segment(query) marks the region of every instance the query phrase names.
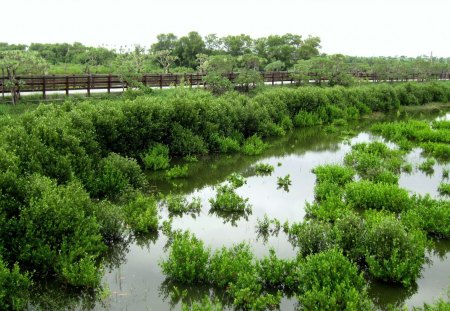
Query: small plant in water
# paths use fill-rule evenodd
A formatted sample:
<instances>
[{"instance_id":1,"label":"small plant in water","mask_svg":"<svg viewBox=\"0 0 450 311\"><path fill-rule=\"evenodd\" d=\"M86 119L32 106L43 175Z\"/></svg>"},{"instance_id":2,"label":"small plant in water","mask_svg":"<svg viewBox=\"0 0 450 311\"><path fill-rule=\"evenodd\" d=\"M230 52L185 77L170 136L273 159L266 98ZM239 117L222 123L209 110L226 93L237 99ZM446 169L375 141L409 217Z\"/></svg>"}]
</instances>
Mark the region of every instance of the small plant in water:
<instances>
[{"instance_id":1,"label":"small plant in water","mask_svg":"<svg viewBox=\"0 0 450 311\"><path fill-rule=\"evenodd\" d=\"M141 157L145 168L153 170L159 170L168 168L170 160L169 157L169 148L166 146L161 144L157 144L151 148L145 153Z\"/></svg>"},{"instance_id":2,"label":"small plant in water","mask_svg":"<svg viewBox=\"0 0 450 311\"><path fill-rule=\"evenodd\" d=\"M247 183L246 182L245 178L241 175L237 173L232 173L227 179L227 180L235 189L240 187Z\"/></svg>"},{"instance_id":3,"label":"small plant in water","mask_svg":"<svg viewBox=\"0 0 450 311\"><path fill-rule=\"evenodd\" d=\"M198 162L198 158L194 155L186 155L184 158L185 161L191 163Z\"/></svg>"},{"instance_id":4,"label":"small plant in water","mask_svg":"<svg viewBox=\"0 0 450 311\"><path fill-rule=\"evenodd\" d=\"M274 170L274 166L264 163L259 163L255 165L255 167L256 175L260 176L271 175Z\"/></svg>"},{"instance_id":5,"label":"small plant in water","mask_svg":"<svg viewBox=\"0 0 450 311\"><path fill-rule=\"evenodd\" d=\"M418 166L418 169L422 171L428 175L432 175L434 173L434 169L433 167L436 163L437 162L433 159L435 158L427 158L425 161Z\"/></svg>"},{"instance_id":6,"label":"small plant in water","mask_svg":"<svg viewBox=\"0 0 450 311\"><path fill-rule=\"evenodd\" d=\"M215 199L211 198L209 201L211 205L211 210L216 210L228 212L245 212L251 210L251 205L247 204L248 199L244 199L235 192L233 187L228 185L217 186L217 193Z\"/></svg>"},{"instance_id":7,"label":"small plant in water","mask_svg":"<svg viewBox=\"0 0 450 311\"><path fill-rule=\"evenodd\" d=\"M188 165L182 165L184 166L176 165L175 166L169 169L166 173L166 177L167 179L184 178L188 176L188 169L189 169Z\"/></svg>"},{"instance_id":8,"label":"small plant in water","mask_svg":"<svg viewBox=\"0 0 450 311\"><path fill-rule=\"evenodd\" d=\"M448 179L450 174L450 168L444 168L442 174L442 178L444 179Z\"/></svg>"},{"instance_id":9,"label":"small plant in water","mask_svg":"<svg viewBox=\"0 0 450 311\"><path fill-rule=\"evenodd\" d=\"M450 196L450 183L441 183L438 188L438 192L439 192L441 196Z\"/></svg>"},{"instance_id":10,"label":"small plant in water","mask_svg":"<svg viewBox=\"0 0 450 311\"><path fill-rule=\"evenodd\" d=\"M189 203L183 195L176 195L170 194L165 197L164 203L167 207L170 214L172 215L179 216L190 213L194 217L200 213L202 205L201 204L201 199L198 197L194 197Z\"/></svg>"},{"instance_id":11,"label":"small plant in water","mask_svg":"<svg viewBox=\"0 0 450 311\"><path fill-rule=\"evenodd\" d=\"M291 185L291 181L290 176L289 174L284 177L278 177L277 181L278 187L279 188L283 188L287 193L289 190L289 186Z\"/></svg>"},{"instance_id":12,"label":"small plant in water","mask_svg":"<svg viewBox=\"0 0 450 311\"><path fill-rule=\"evenodd\" d=\"M259 155L267 148L267 144L266 144L262 141L260 137L253 135L246 140L242 148L242 152L247 155Z\"/></svg>"},{"instance_id":13,"label":"small plant in water","mask_svg":"<svg viewBox=\"0 0 450 311\"><path fill-rule=\"evenodd\" d=\"M269 217L265 214L263 220L257 219L257 223L256 228L257 238L261 238L265 241L263 242L267 242L269 235L278 236L279 232L281 228L281 224L279 220L275 218L276 219L269 219Z\"/></svg>"}]
</instances>

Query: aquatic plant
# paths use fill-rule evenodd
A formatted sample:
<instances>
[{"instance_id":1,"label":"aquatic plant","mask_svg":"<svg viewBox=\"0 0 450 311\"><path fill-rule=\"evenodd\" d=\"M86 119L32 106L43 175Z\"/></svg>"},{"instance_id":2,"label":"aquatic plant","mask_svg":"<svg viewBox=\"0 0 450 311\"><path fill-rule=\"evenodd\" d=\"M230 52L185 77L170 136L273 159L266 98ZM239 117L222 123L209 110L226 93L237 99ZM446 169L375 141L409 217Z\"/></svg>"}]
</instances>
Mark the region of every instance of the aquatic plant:
<instances>
[{"instance_id":1,"label":"aquatic plant","mask_svg":"<svg viewBox=\"0 0 450 311\"><path fill-rule=\"evenodd\" d=\"M329 182L336 184L339 186L343 186L353 180L355 172L352 168L350 168L335 164L328 164L326 165L322 165L315 167L312 171L316 176L316 183Z\"/></svg>"},{"instance_id":2,"label":"aquatic plant","mask_svg":"<svg viewBox=\"0 0 450 311\"><path fill-rule=\"evenodd\" d=\"M188 176L189 167L188 165L184 165L180 166L181 165L176 165L166 171L165 177L168 179L171 179L184 178Z\"/></svg>"},{"instance_id":3,"label":"aquatic plant","mask_svg":"<svg viewBox=\"0 0 450 311\"><path fill-rule=\"evenodd\" d=\"M259 163L255 165L255 170L257 175L259 176L263 176L270 175L272 174L274 170L274 166L271 165L266 163Z\"/></svg>"},{"instance_id":4,"label":"aquatic plant","mask_svg":"<svg viewBox=\"0 0 450 311\"><path fill-rule=\"evenodd\" d=\"M300 305L303 309L310 310L344 310L353 308L356 310L369 310L373 309L372 303L368 297L367 290L363 275L359 273L356 265L350 261L339 251L335 249L331 249L317 254L311 255L307 257L299 272L299 293L297 297Z\"/></svg>"},{"instance_id":5,"label":"aquatic plant","mask_svg":"<svg viewBox=\"0 0 450 311\"><path fill-rule=\"evenodd\" d=\"M211 206L211 210L217 210L225 212L247 212L251 211L251 205L248 204L248 199L244 199L235 192L234 187L227 185L223 185L216 188L216 197L209 200Z\"/></svg>"},{"instance_id":6,"label":"aquatic plant","mask_svg":"<svg viewBox=\"0 0 450 311\"><path fill-rule=\"evenodd\" d=\"M283 177L279 177L277 178L277 182L278 188L283 188L287 193L289 190L289 186L290 186L292 182L291 181L289 173L288 175L287 175Z\"/></svg>"},{"instance_id":7,"label":"aquatic plant","mask_svg":"<svg viewBox=\"0 0 450 311\"><path fill-rule=\"evenodd\" d=\"M154 146L141 155L141 158L145 168L156 171L156 170L160 170L168 168L170 164L169 165L170 160L169 155L169 148L165 145L159 143Z\"/></svg>"},{"instance_id":8,"label":"aquatic plant","mask_svg":"<svg viewBox=\"0 0 450 311\"><path fill-rule=\"evenodd\" d=\"M450 183L441 183L438 188L438 191L441 196L450 196Z\"/></svg>"},{"instance_id":9,"label":"aquatic plant","mask_svg":"<svg viewBox=\"0 0 450 311\"><path fill-rule=\"evenodd\" d=\"M233 173L227 177L227 180L235 189L243 186L246 182L245 178L241 175L237 173Z\"/></svg>"},{"instance_id":10,"label":"aquatic plant","mask_svg":"<svg viewBox=\"0 0 450 311\"><path fill-rule=\"evenodd\" d=\"M201 202L201 198L197 197L192 198L190 203L184 196L180 195L168 194L164 199L164 204L167 208L171 216L180 216L186 214L190 214L194 216L200 213L202 207Z\"/></svg>"},{"instance_id":11,"label":"aquatic plant","mask_svg":"<svg viewBox=\"0 0 450 311\"><path fill-rule=\"evenodd\" d=\"M262 141L260 137L254 135L250 137L244 142L244 143L241 150L245 155L249 155L253 156L256 155L260 155L268 146L267 144Z\"/></svg>"},{"instance_id":12,"label":"aquatic plant","mask_svg":"<svg viewBox=\"0 0 450 311\"><path fill-rule=\"evenodd\" d=\"M156 232L158 229L158 217L157 202L156 198L149 196L145 196L139 193L136 197L123 207L123 212L126 224L136 233L143 233Z\"/></svg>"},{"instance_id":13,"label":"aquatic plant","mask_svg":"<svg viewBox=\"0 0 450 311\"><path fill-rule=\"evenodd\" d=\"M432 158L428 158L424 161L419 165L418 164L418 169L422 171L428 175L432 175L434 173L434 169L433 167L436 163L436 161Z\"/></svg>"}]
</instances>

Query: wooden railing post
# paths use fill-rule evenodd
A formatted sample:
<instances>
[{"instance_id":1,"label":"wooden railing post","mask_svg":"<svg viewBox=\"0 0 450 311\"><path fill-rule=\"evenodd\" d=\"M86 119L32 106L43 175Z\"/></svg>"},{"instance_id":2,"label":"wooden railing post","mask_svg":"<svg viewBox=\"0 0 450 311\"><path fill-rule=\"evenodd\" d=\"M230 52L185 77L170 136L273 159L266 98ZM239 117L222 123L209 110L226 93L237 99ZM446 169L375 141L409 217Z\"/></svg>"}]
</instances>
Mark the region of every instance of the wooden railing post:
<instances>
[{"instance_id":1,"label":"wooden railing post","mask_svg":"<svg viewBox=\"0 0 450 311\"><path fill-rule=\"evenodd\" d=\"M70 95L69 94L69 77L70 76L66 75L65 80L65 86L66 96Z\"/></svg>"},{"instance_id":2,"label":"wooden railing post","mask_svg":"<svg viewBox=\"0 0 450 311\"><path fill-rule=\"evenodd\" d=\"M44 74L42 77L42 85L43 99L46 99L46 77Z\"/></svg>"},{"instance_id":3,"label":"wooden railing post","mask_svg":"<svg viewBox=\"0 0 450 311\"><path fill-rule=\"evenodd\" d=\"M111 74L109 74L108 77L108 90L107 88L108 94L111 92Z\"/></svg>"},{"instance_id":4,"label":"wooden railing post","mask_svg":"<svg viewBox=\"0 0 450 311\"><path fill-rule=\"evenodd\" d=\"M90 95L91 87L91 76L92 75L88 74L87 79L87 96L90 97L91 93Z\"/></svg>"},{"instance_id":5,"label":"wooden railing post","mask_svg":"<svg viewBox=\"0 0 450 311\"><path fill-rule=\"evenodd\" d=\"M162 88L163 80L163 76L164 75L160 74L159 79L159 86L161 90Z\"/></svg>"}]
</instances>

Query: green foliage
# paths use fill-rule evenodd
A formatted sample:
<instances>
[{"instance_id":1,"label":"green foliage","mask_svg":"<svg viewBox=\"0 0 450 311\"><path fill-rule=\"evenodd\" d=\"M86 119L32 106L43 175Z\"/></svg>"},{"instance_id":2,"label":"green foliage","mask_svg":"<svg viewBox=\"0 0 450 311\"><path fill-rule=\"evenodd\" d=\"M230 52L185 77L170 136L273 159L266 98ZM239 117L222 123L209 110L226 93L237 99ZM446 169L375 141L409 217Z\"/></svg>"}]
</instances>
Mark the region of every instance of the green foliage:
<instances>
[{"instance_id":1,"label":"green foliage","mask_svg":"<svg viewBox=\"0 0 450 311\"><path fill-rule=\"evenodd\" d=\"M171 179L184 178L188 176L189 171L189 167L188 165L184 165L180 166L181 165L175 165L166 172L165 176L167 179Z\"/></svg>"},{"instance_id":2,"label":"green foliage","mask_svg":"<svg viewBox=\"0 0 450 311\"><path fill-rule=\"evenodd\" d=\"M375 183L367 181L348 183L345 188L345 201L354 208L363 209L385 210L393 212L399 212L407 210L411 206L412 202L407 191L395 185L382 183Z\"/></svg>"},{"instance_id":3,"label":"green foliage","mask_svg":"<svg viewBox=\"0 0 450 311\"><path fill-rule=\"evenodd\" d=\"M194 235L187 231L183 233L179 232L175 232L173 238L168 257L165 261L160 262L160 265L164 274L170 279L177 282L189 284L201 283L205 283L209 281L207 267L210 255L210 249L205 247L203 242L197 239Z\"/></svg>"},{"instance_id":4,"label":"green foliage","mask_svg":"<svg viewBox=\"0 0 450 311\"><path fill-rule=\"evenodd\" d=\"M227 180L231 185L234 189L236 189L246 184L246 182L245 178L241 175L237 173L233 173L227 177Z\"/></svg>"},{"instance_id":5,"label":"green foliage","mask_svg":"<svg viewBox=\"0 0 450 311\"><path fill-rule=\"evenodd\" d=\"M338 248L343 251L343 253L347 258L356 263L361 263L364 259L366 241L365 240L366 230L365 223L362 217L352 212L347 212L340 215L336 220L333 228L335 236L335 243Z\"/></svg>"},{"instance_id":6,"label":"green foliage","mask_svg":"<svg viewBox=\"0 0 450 311\"><path fill-rule=\"evenodd\" d=\"M30 279L28 274L21 273L19 266L16 264L10 269L6 266L1 257L0 258L0 308L3 310L24 310L28 304L29 288L32 283Z\"/></svg>"},{"instance_id":7,"label":"green foliage","mask_svg":"<svg viewBox=\"0 0 450 311\"><path fill-rule=\"evenodd\" d=\"M380 142L374 142L372 143L361 143L352 146L352 151L346 154L344 160L345 165L349 166L354 168L361 178L375 182L382 182L392 184L397 184L402 165L404 161L402 151L389 149L386 145Z\"/></svg>"},{"instance_id":8,"label":"green foliage","mask_svg":"<svg viewBox=\"0 0 450 311\"><path fill-rule=\"evenodd\" d=\"M334 164L326 164L328 165L323 165L315 167L312 171L316 176L316 183L330 182L339 186L344 186L348 183L353 181L354 175L355 173L353 169Z\"/></svg>"},{"instance_id":9,"label":"green foliage","mask_svg":"<svg viewBox=\"0 0 450 311\"><path fill-rule=\"evenodd\" d=\"M193 198L189 203L184 196L170 194L165 197L164 203L167 207L170 214L180 216L184 214L190 214L194 215L200 213L202 207L200 198Z\"/></svg>"},{"instance_id":10,"label":"green foliage","mask_svg":"<svg viewBox=\"0 0 450 311\"><path fill-rule=\"evenodd\" d=\"M341 217L347 213L351 209L342 199L339 195L332 193L326 193L324 194L319 194L324 198L321 197L319 201L312 203L306 203L305 210L307 217L315 219L322 221L333 222ZM327 189L321 186L326 185L333 185L332 183L326 182L316 186L315 190L316 189L323 189Z\"/></svg>"},{"instance_id":11,"label":"green foliage","mask_svg":"<svg viewBox=\"0 0 450 311\"><path fill-rule=\"evenodd\" d=\"M412 208L401 214L401 219L405 226L411 229L419 229L425 231L430 235L448 239L450 236L450 228L448 224L450 220L450 202L443 200L435 200L428 196L422 197L414 195L413 200Z\"/></svg>"},{"instance_id":12,"label":"green foliage","mask_svg":"<svg viewBox=\"0 0 450 311\"><path fill-rule=\"evenodd\" d=\"M216 210L226 212L251 212L251 205L248 204L248 199L245 199L240 196L234 191L234 187L227 185L219 186L218 185L217 190L216 197L209 200L212 210Z\"/></svg>"},{"instance_id":13,"label":"green foliage","mask_svg":"<svg viewBox=\"0 0 450 311\"><path fill-rule=\"evenodd\" d=\"M193 302L190 306L183 303L182 306L182 311L222 311L223 309L223 305L217 300L212 300L207 296L205 296L202 300L197 302Z\"/></svg>"},{"instance_id":14,"label":"green foliage","mask_svg":"<svg viewBox=\"0 0 450 311\"><path fill-rule=\"evenodd\" d=\"M450 147L448 144L442 143L436 143L426 142L428 143L424 143L420 144L420 146L424 151L424 153L428 156L430 156L436 158L436 159L444 162L448 162L450 159Z\"/></svg>"},{"instance_id":15,"label":"green foliage","mask_svg":"<svg viewBox=\"0 0 450 311\"><path fill-rule=\"evenodd\" d=\"M425 263L425 250L427 243L425 235L420 231L408 230L392 215L385 213L376 212L367 214L366 251L365 257L368 267L369 274L377 278L385 281L401 283L405 286L410 286L419 277L422 265Z\"/></svg>"},{"instance_id":16,"label":"green foliage","mask_svg":"<svg viewBox=\"0 0 450 311\"><path fill-rule=\"evenodd\" d=\"M257 175L260 176L264 176L273 174L274 168L272 165L266 163L259 163L255 165L255 170Z\"/></svg>"},{"instance_id":17,"label":"green foliage","mask_svg":"<svg viewBox=\"0 0 450 311\"><path fill-rule=\"evenodd\" d=\"M424 172L428 175L432 175L434 173L434 169L433 167L436 163L436 161L432 158L427 158L426 160L419 165L418 164L418 169Z\"/></svg>"},{"instance_id":18,"label":"green foliage","mask_svg":"<svg viewBox=\"0 0 450 311\"><path fill-rule=\"evenodd\" d=\"M170 163L169 154L169 148L166 146L161 144L157 144L149 149L146 153L142 154L141 158L144 165L146 169L157 170L165 169L169 167L169 161Z\"/></svg>"},{"instance_id":19,"label":"green foliage","mask_svg":"<svg viewBox=\"0 0 450 311\"><path fill-rule=\"evenodd\" d=\"M450 196L450 183L441 183L438 188L438 191L441 196Z\"/></svg>"},{"instance_id":20,"label":"green foliage","mask_svg":"<svg viewBox=\"0 0 450 311\"><path fill-rule=\"evenodd\" d=\"M289 173L288 175L287 175L283 177L279 177L277 178L277 182L278 188L282 188L286 191L289 191L289 186L291 185L291 181Z\"/></svg>"},{"instance_id":21,"label":"green foliage","mask_svg":"<svg viewBox=\"0 0 450 311\"><path fill-rule=\"evenodd\" d=\"M123 207L123 211L126 222L131 229L136 233L145 233L156 232L158 229L158 217L157 202L155 198L151 197L147 197L139 193L133 200Z\"/></svg>"},{"instance_id":22,"label":"green foliage","mask_svg":"<svg viewBox=\"0 0 450 311\"><path fill-rule=\"evenodd\" d=\"M301 268L301 264L295 260L284 260L277 257L273 248L269 249L269 255L259 260L257 265L258 273L262 281L265 288L279 289L288 292L297 292L300 281L299 276Z\"/></svg>"},{"instance_id":23,"label":"green foliage","mask_svg":"<svg viewBox=\"0 0 450 311\"><path fill-rule=\"evenodd\" d=\"M332 248L333 244L333 236L332 227L328 223L317 221L309 221L311 222L296 223L292 224L288 229L288 235L290 243L294 246L299 248L298 254L303 257L313 254L319 253L331 248Z\"/></svg>"},{"instance_id":24,"label":"green foliage","mask_svg":"<svg viewBox=\"0 0 450 311\"><path fill-rule=\"evenodd\" d=\"M99 170L98 175L92 187L93 189L92 193L99 197L118 198L127 190L132 188L137 189L141 188L145 183L140 167L134 159L130 158L126 158L112 152L109 156L101 160L99 164Z\"/></svg>"},{"instance_id":25,"label":"green foliage","mask_svg":"<svg viewBox=\"0 0 450 311\"><path fill-rule=\"evenodd\" d=\"M311 310L369 310L373 308L370 300L367 294L367 289L362 274L359 274L356 266L345 257L338 251L333 249L317 254L308 256L299 273L300 285L299 289L300 293L298 299L302 309Z\"/></svg>"},{"instance_id":26,"label":"green foliage","mask_svg":"<svg viewBox=\"0 0 450 311\"><path fill-rule=\"evenodd\" d=\"M95 287L99 285L102 277L101 269L99 269L97 260L105 249L97 222L94 213L93 205L87 194L78 182L71 183L66 186L58 186L47 178L39 176L32 176L29 187L29 206L21 211L18 227L22 230L15 243L22 246L17 256L22 264L29 269L35 269L37 273L53 273L60 280L70 285L84 287Z\"/></svg>"},{"instance_id":27,"label":"green foliage","mask_svg":"<svg viewBox=\"0 0 450 311\"><path fill-rule=\"evenodd\" d=\"M242 147L242 151L245 155L249 155L253 156L255 155L259 155L269 146L262 141L260 137L254 135L250 137L244 142L244 143Z\"/></svg>"}]
</instances>

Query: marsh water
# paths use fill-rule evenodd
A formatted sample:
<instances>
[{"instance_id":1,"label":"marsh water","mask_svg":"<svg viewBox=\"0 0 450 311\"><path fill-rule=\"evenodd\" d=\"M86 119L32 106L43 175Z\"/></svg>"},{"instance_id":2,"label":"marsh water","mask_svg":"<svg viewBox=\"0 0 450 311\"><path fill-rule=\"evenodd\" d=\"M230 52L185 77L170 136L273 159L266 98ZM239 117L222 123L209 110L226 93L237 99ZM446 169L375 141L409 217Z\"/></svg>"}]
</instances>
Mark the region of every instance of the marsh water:
<instances>
[{"instance_id":1,"label":"marsh water","mask_svg":"<svg viewBox=\"0 0 450 311\"><path fill-rule=\"evenodd\" d=\"M295 256L295 251L282 232L265 240L256 233L257 220L267 216L285 222L301 221L305 215L305 204L314 200L315 175L310 171L319 164L333 163L341 164L346 153L350 151L351 145L360 142L383 141L380 137L370 134L368 128L376 121L372 118L358 121L334 132L320 127L296 130L283 137L269 141L270 147L263 155L255 157L239 155L208 157L189 164L189 177L168 183L157 174L148 173L156 190L163 193L173 192L184 194L189 198L200 197L202 202L202 211L197 215L187 215L173 218L173 229L189 230L213 249L229 246L244 241L249 242L255 254L259 257L266 255L272 247L279 257L286 258ZM185 287L167 283L158 263L166 257L166 237L161 233L157 236L131 240L119 246L111 256L109 267L105 274L104 281L109 287L109 297L95 305L95 310L181 310L181 298L186 302L202 298L207 294L226 299L222 292L213 292L211 288L197 287ZM411 306L422 306L424 302L431 302L440 296L446 297L447 289L450 284L450 241L436 241L435 245L428 253L429 263L424 265L421 278L417 280L416 285L407 289L382 283L370 283L370 295L382 310L389 304ZM210 207L209 199L215 196L214 186L223 182L232 173L239 173L246 177L246 184L237 190L238 194L247 199L252 206L252 214L235 219L225 218L209 213ZM442 180L443 165L434 165L434 174L428 176L415 167L423 161L419 150L415 149L406 158L414 166L411 174L402 173L399 184L413 193L428 194L438 198L437 188ZM276 168L270 176L255 176L254 164L261 162L271 164ZM414 117L420 119L450 118L450 113L439 111L422 111ZM288 191L277 187L277 177L282 177L289 174L293 182ZM296 306L296 298L283 297L281 310L294 310ZM160 210L162 221L168 218L167 210Z\"/></svg>"}]
</instances>

